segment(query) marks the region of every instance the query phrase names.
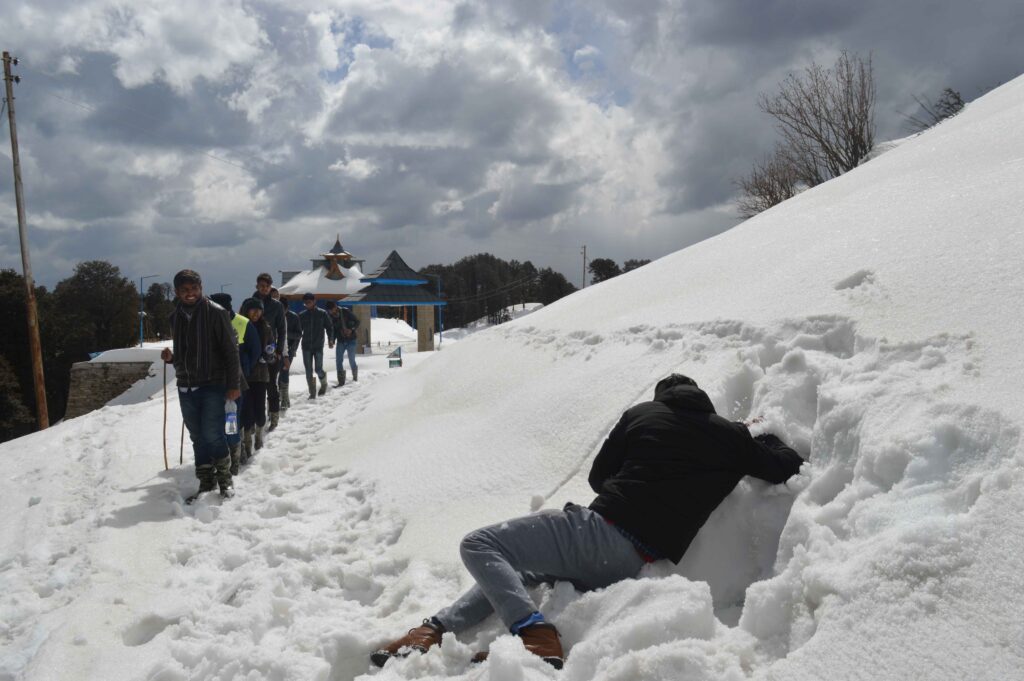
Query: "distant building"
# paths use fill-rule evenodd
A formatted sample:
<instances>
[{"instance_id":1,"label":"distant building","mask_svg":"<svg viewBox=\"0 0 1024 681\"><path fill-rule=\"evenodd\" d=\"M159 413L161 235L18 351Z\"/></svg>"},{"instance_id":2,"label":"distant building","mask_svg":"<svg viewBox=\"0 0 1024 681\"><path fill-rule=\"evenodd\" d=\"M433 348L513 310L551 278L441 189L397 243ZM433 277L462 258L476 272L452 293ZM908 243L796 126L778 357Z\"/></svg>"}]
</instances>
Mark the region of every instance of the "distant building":
<instances>
[{"instance_id":1,"label":"distant building","mask_svg":"<svg viewBox=\"0 0 1024 681\"><path fill-rule=\"evenodd\" d=\"M301 299L306 292L313 292L321 306L328 300L335 300L339 305L350 307L360 321L357 339L360 351L372 344L370 319L379 315L379 308L390 308L391 315L402 318L418 330L418 351L434 350L434 308L446 305L429 287L432 282L410 268L396 251L392 251L382 264L371 275L363 275L361 267L365 261L354 257L343 248L339 235L334 246L327 252L311 260L312 268L301 271L282 271L283 284L279 288L282 299L288 302L290 308L297 311L302 309Z\"/></svg>"}]
</instances>

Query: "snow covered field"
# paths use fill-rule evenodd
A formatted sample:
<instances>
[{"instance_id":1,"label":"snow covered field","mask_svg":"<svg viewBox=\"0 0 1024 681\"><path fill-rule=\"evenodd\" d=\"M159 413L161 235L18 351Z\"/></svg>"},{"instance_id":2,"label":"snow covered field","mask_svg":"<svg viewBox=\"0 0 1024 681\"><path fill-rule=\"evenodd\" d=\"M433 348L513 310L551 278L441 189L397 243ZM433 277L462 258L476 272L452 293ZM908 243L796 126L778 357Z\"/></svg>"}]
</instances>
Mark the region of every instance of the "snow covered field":
<instances>
[{"instance_id":1,"label":"snow covered field","mask_svg":"<svg viewBox=\"0 0 1024 681\"><path fill-rule=\"evenodd\" d=\"M439 353L410 354L399 371L368 359L359 381L307 403L302 380L293 382L293 408L237 483L238 497L181 505L195 484L191 464L177 465L178 406L172 393L167 434L173 467L162 470L162 401L114 406L0 446L0 679L320 679L632 680L1023 679L1024 407L1020 338L1024 338L1024 224L1024 77L974 102L964 113L837 180L814 189L721 235L498 327L473 334ZM561 673L532 657L493 621L429 653L370 669L366 655L451 600L469 584L456 554L464 532L501 518L591 498L585 479L594 453L623 408L650 397L655 380L675 370L690 374L709 392L719 412L737 419L756 414L811 461L798 478L778 487L745 480L712 517L680 565L653 564L641 578L583 595L564 583L535 592L545 612L559 627L569 656ZM469 655L484 645L492 650L487 664L470 667Z\"/></svg>"}]
</instances>

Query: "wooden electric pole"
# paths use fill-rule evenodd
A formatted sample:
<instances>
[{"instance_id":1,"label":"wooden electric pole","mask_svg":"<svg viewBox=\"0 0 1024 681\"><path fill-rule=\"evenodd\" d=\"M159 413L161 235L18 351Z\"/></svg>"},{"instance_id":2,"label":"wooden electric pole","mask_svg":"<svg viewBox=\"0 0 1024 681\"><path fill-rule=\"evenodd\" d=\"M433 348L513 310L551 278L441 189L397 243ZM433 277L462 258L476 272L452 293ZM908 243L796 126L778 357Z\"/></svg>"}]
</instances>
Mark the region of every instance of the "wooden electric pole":
<instances>
[{"instance_id":1,"label":"wooden electric pole","mask_svg":"<svg viewBox=\"0 0 1024 681\"><path fill-rule=\"evenodd\" d=\"M581 289L586 287L587 264L586 249L586 245L583 245L582 249L583 267L583 276Z\"/></svg>"},{"instance_id":2,"label":"wooden electric pole","mask_svg":"<svg viewBox=\"0 0 1024 681\"><path fill-rule=\"evenodd\" d=\"M19 63L5 50L2 55L12 153L16 204L24 279L26 287L26 300L28 331L37 409L37 423L40 430L47 428L49 423L35 295L29 255L19 153L16 128L13 84L20 81L20 77L12 76L11 65Z\"/></svg>"}]
</instances>

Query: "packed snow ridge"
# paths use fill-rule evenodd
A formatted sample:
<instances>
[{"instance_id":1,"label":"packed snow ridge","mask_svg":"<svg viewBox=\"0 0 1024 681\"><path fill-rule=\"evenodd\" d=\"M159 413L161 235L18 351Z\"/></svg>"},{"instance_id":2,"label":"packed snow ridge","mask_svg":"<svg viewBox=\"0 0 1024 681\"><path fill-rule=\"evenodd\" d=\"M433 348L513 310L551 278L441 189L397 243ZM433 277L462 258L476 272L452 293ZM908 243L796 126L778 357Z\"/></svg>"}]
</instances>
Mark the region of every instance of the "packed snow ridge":
<instances>
[{"instance_id":1,"label":"packed snow ridge","mask_svg":"<svg viewBox=\"0 0 1024 681\"><path fill-rule=\"evenodd\" d=\"M162 393L144 403L112 406L0 447L6 473L0 484L0 679L96 678L109 679L461 679L526 680L825 679L1024 679L1024 589L1019 566L1024 550L1024 406L1019 341L1024 335L1021 216L1024 212L1024 80L1019 79L974 102L964 113L834 181L817 187L728 232L503 325L474 333L438 353L409 354L402 370L370 357L358 381L307 403L294 381L293 407L237 483L237 498L181 505L194 484L189 457L177 465L180 414L171 389L167 431L173 466L162 471ZM585 481L593 455L624 408L650 397L655 381L676 370L695 377L721 414L737 420L755 416L809 459L799 476L778 487L745 479L712 516L679 566L655 562L636 579L584 594L563 583L535 591L539 605L562 632L567 658L561 673L531 655L494 620L435 649L371 670L367 655L455 598L470 583L457 558L457 541L468 530L509 517L592 497ZM473 651L490 648L488 663L470 666Z\"/></svg>"}]
</instances>

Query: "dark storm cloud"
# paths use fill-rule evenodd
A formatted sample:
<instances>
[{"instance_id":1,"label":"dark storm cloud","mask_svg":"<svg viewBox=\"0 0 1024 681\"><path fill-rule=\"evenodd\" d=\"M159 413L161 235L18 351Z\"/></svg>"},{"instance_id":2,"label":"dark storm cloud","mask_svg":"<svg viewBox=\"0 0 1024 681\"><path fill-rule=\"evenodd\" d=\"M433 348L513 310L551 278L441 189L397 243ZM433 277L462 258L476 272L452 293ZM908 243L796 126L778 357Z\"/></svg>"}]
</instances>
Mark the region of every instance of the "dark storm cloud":
<instances>
[{"instance_id":1,"label":"dark storm cloud","mask_svg":"<svg viewBox=\"0 0 1024 681\"><path fill-rule=\"evenodd\" d=\"M531 81L514 77L510 72L506 78L478 73L475 64L445 60L425 68L402 62L392 55L381 55L377 65L386 76L384 81L358 81L349 86L342 104L333 114L330 129L334 134L404 132L459 133L461 144L482 150L505 147L512 153L518 148L535 149L559 121L561 112L551 101L550 94Z\"/></svg>"},{"instance_id":2,"label":"dark storm cloud","mask_svg":"<svg viewBox=\"0 0 1024 681\"><path fill-rule=\"evenodd\" d=\"M984 3L892 2L834 3L797 0L704 0L634 4L611 0L605 6L627 25L633 63L644 72L656 67L678 79L641 79L633 84L637 115L666 126L674 166L658 178L666 194L663 208L675 216L728 200L735 192L735 180L749 172L750 164L772 150L776 139L772 119L757 109L758 94L774 92L789 73L801 73L813 60L830 67L840 49L872 57L878 94L876 112L878 140L906 135L904 114L915 112L914 95L935 97L946 86L958 89L969 100L986 87L1013 78L1024 68L1024 42L1015 39L1024 29L1024 4L1002 0Z\"/></svg>"},{"instance_id":3,"label":"dark storm cloud","mask_svg":"<svg viewBox=\"0 0 1024 681\"><path fill-rule=\"evenodd\" d=\"M577 269L580 244L598 253L657 257L736 223L721 207L735 196L734 181L775 144L772 120L757 110L757 96L816 59L829 65L841 49L873 55L878 87L877 116L880 140L905 134L900 114L913 110L913 95L934 96L948 85L970 99L1024 70L1024 4L1002 0L974 3L778 0L651 0L464 2L413 10L340 0L315 12L268 0L246 3L210 1L199 17L190 1L166 5L169 20L137 36L133 22L104 14L106 4L47 0L33 3L32 25L16 24L29 51L18 100L27 200L38 277L51 284L70 273L68 263L99 256L129 269L160 271L193 264L219 281L250 281L256 271L302 266L337 233L375 266L393 247L412 260L446 262L502 244L512 256L565 270ZM18 266L13 209L0 212L0 267ZM258 23L258 30L213 40L204 30L223 20ZM75 31L44 39L69 8L90 8ZM3 158L0 199L11 203L9 158Z\"/></svg>"}]
</instances>

